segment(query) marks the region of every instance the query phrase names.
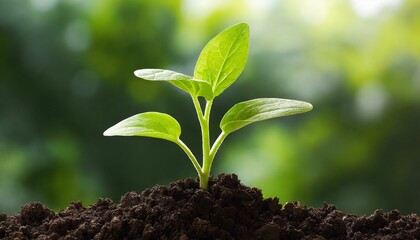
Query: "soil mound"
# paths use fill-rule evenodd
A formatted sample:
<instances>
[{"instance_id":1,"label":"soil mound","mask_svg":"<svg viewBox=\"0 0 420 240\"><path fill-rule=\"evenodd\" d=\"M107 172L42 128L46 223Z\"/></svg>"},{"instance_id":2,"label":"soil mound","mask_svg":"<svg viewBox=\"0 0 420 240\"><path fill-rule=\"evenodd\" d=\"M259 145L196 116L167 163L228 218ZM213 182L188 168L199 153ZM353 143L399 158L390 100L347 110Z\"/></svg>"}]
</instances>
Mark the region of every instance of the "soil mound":
<instances>
[{"instance_id":1,"label":"soil mound","mask_svg":"<svg viewBox=\"0 0 420 240\"><path fill-rule=\"evenodd\" d=\"M385 213L378 210L369 216L356 216L343 213L330 204L326 204L321 208L313 208L302 206L298 202L286 203L283 208L276 198L263 199L260 189L246 187L240 183L237 176L222 174L216 179L210 179L208 190L199 189L198 179L188 179L175 182L165 186L156 186L139 193L130 192L121 197L120 203L114 203L109 199L100 199L93 205L85 207L79 202L71 203L67 209L56 213L39 203L30 203L23 206L19 214L11 216L0 214L0 239L149 239L178 239L182 240L197 239L314 239L420 239L420 218L415 214L402 216L397 210Z\"/></svg>"}]
</instances>

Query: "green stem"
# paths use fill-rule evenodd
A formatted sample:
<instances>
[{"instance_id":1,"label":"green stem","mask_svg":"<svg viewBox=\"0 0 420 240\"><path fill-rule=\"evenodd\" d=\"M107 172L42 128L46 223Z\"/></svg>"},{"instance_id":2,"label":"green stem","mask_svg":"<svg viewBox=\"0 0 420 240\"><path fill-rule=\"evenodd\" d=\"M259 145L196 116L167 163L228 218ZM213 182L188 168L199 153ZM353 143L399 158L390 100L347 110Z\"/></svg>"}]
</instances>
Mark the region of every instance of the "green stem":
<instances>
[{"instance_id":1,"label":"green stem","mask_svg":"<svg viewBox=\"0 0 420 240\"><path fill-rule=\"evenodd\" d=\"M211 159L210 164L210 169L212 164L212 163L217 152L219 148L228 134L222 131L221 133L216 140L213 145L210 151L209 158Z\"/></svg>"},{"instance_id":2,"label":"green stem","mask_svg":"<svg viewBox=\"0 0 420 240\"><path fill-rule=\"evenodd\" d=\"M203 176L201 180L200 186L204 189L206 189L208 185L208 179L210 174L211 164L212 160L210 156L210 133L209 129L210 113L213 101L212 100L206 102L206 106L204 114L204 118L201 125L202 131L203 154L203 166L202 168L203 172Z\"/></svg>"},{"instance_id":3,"label":"green stem","mask_svg":"<svg viewBox=\"0 0 420 240\"><path fill-rule=\"evenodd\" d=\"M196 170L201 180L201 176L203 175L203 171L202 171L201 167L196 158L192 152L188 147L187 145L183 143L179 138L175 143L184 150L184 151L190 159Z\"/></svg>"},{"instance_id":4,"label":"green stem","mask_svg":"<svg viewBox=\"0 0 420 240\"><path fill-rule=\"evenodd\" d=\"M204 114L204 118L202 122L202 127L203 147L203 166L205 172L206 170L206 164L208 164L208 161L207 161L210 154L210 139L209 124L210 112L212 104L212 101L208 101L206 104L205 112Z\"/></svg>"},{"instance_id":5,"label":"green stem","mask_svg":"<svg viewBox=\"0 0 420 240\"><path fill-rule=\"evenodd\" d=\"M203 173L207 178L206 177L207 182L206 183L208 182L208 176L216 153L224 140L228 134L227 134L224 132L222 132L216 140L213 145L209 153L206 164L203 167Z\"/></svg>"},{"instance_id":6,"label":"green stem","mask_svg":"<svg viewBox=\"0 0 420 240\"><path fill-rule=\"evenodd\" d=\"M204 116L203 117L203 113L201 107L201 106L197 97L192 96L192 98L196 112L199 122L200 120L200 124L201 126L201 122Z\"/></svg>"},{"instance_id":7,"label":"green stem","mask_svg":"<svg viewBox=\"0 0 420 240\"><path fill-rule=\"evenodd\" d=\"M200 188L206 189L208 184L208 180L209 176L211 163L210 154L210 143L209 122L211 109L213 101L211 100L206 102L205 110L204 115L197 97L193 97L194 104L197 114L200 125L202 136L202 142L203 160L202 173L200 176Z\"/></svg>"}]
</instances>

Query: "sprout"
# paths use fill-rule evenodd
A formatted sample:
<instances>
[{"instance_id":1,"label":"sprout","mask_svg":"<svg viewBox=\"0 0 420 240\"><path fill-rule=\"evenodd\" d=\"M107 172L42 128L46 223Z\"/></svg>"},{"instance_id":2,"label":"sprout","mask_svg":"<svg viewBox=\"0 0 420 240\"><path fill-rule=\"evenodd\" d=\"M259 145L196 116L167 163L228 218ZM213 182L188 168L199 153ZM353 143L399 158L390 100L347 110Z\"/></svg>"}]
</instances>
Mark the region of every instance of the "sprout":
<instances>
[{"instance_id":1,"label":"sprout","mask_svg":"<svg viewBox=\"0 0 420 240\"><path fill-rule=\"evenodd\" d=\"M159 138L174 142L186 153L198 173L201 188L206 189L213 160L224 139L231 133L249 124L259 121L306 112L312 110L312 105L306 102L286 99L272 98L260 98L242 102L235 105L225 114L220 124L221 133L211 146L209 128L210 114L213 100L231 85L240 75L246 64L248 54L249 34L249 26L245 23L240 23L225 30L212 39L203 49L196 64L193 77L172 71L161 69L141 69L134 72L137 77L151 81L166 81L183 90L191 96L201 128L203 157L201 166L191 150L180 139L181 127L177 120L167 114L156 112L141 113L128 118L111 127L104 132L104 136L138 136ZM199 97L203 97L206 103L204 109L200 106Z\"/></svg>"}]
</instances>

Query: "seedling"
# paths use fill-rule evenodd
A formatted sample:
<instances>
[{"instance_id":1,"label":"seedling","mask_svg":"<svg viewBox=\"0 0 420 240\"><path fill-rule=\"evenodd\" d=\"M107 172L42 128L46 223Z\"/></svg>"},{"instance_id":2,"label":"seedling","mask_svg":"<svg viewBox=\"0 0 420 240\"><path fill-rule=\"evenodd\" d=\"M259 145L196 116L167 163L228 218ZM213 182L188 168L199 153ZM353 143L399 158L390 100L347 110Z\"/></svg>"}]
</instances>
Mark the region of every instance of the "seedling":
<instances>
[{"instance_id":1,"label":"seedling","mask_svg":"<svg viewBox=\"0 0 420 240\"><path fill-rule=\"evenodd\" d=\"M198 174L201 188L206 189L208 185L208 180L212 164L215 156L222 143L229 134L249 124L268 119L306 112L312 110L312 105L306 102L286 99L272 98L260 98L242 102L235 105L225 114L220 123L221 133L211 146L209 130L210 113L214 99L230 86L238 77L246 65L248 53L249 35L249 26L245 23L240 23L225 30L212 39L203 49L196 64L193 77L169 70L159 69L141 69L134 72L137 77L151 81L166 81L190 94L192 99L201 129L202 139L202 165L200 165L196 157L187 145L180 139L181 127L177 120L167 114L156 112L147 112L138 114L121 121L104 132L104 136L138 136L159 138L174 142L187 154ZM205 98L205 107L200 106L199 97Z\"/></svg>"}]
</instances>

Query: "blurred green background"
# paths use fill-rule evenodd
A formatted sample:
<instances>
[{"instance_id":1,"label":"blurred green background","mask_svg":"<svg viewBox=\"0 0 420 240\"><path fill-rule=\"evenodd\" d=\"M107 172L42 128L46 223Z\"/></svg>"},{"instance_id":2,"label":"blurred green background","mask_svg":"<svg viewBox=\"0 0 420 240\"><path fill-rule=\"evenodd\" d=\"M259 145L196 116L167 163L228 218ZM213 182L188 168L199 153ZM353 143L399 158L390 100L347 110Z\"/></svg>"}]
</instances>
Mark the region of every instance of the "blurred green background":
<instances>
[{"instance_id":1,"label":"blurred green background","mask_svg":"<svg viewBox=\"0 0 420 240\"><path fill-rule=\"evenodd\" d=\"M250 53L245 70L236 83L215 100L212 116L213 140L218 132L218 123L225 112L235 103L258 97L281 97L311 102L315 109L308 113L251 125L228 137L215 160L213 174L234 171L245 184L261 188L266 197L278 196L281 202L297 200L306 205L318 207L327 202L336 204L339 209L350 213L369 214L376 209L398 209L405 213L420 213L420 45L420 2L416 0L373 0L331 1L300 0L296 1L256 0L217 1L111 0L1 0L0 5L0 212L17 213L21 205L31 201L39 201L56 210L63 209L72 201L81 200L86 205L92 204L100 197L108 197L116 201L127 191L141 191L156 184L164 184L196 174L189 160L175 144L150 138L111 138L101 136L104 130L122 119L143 111L159 111L168 113L178 119L183 129L182 139L200 156L199 128L190 98L168 84L146 82L134 77L133 71L142 68L164 68L191 74L200 51L211 37L231 25L241 22L249 23L251 31Z\"/></svg>"}]
</instances>

